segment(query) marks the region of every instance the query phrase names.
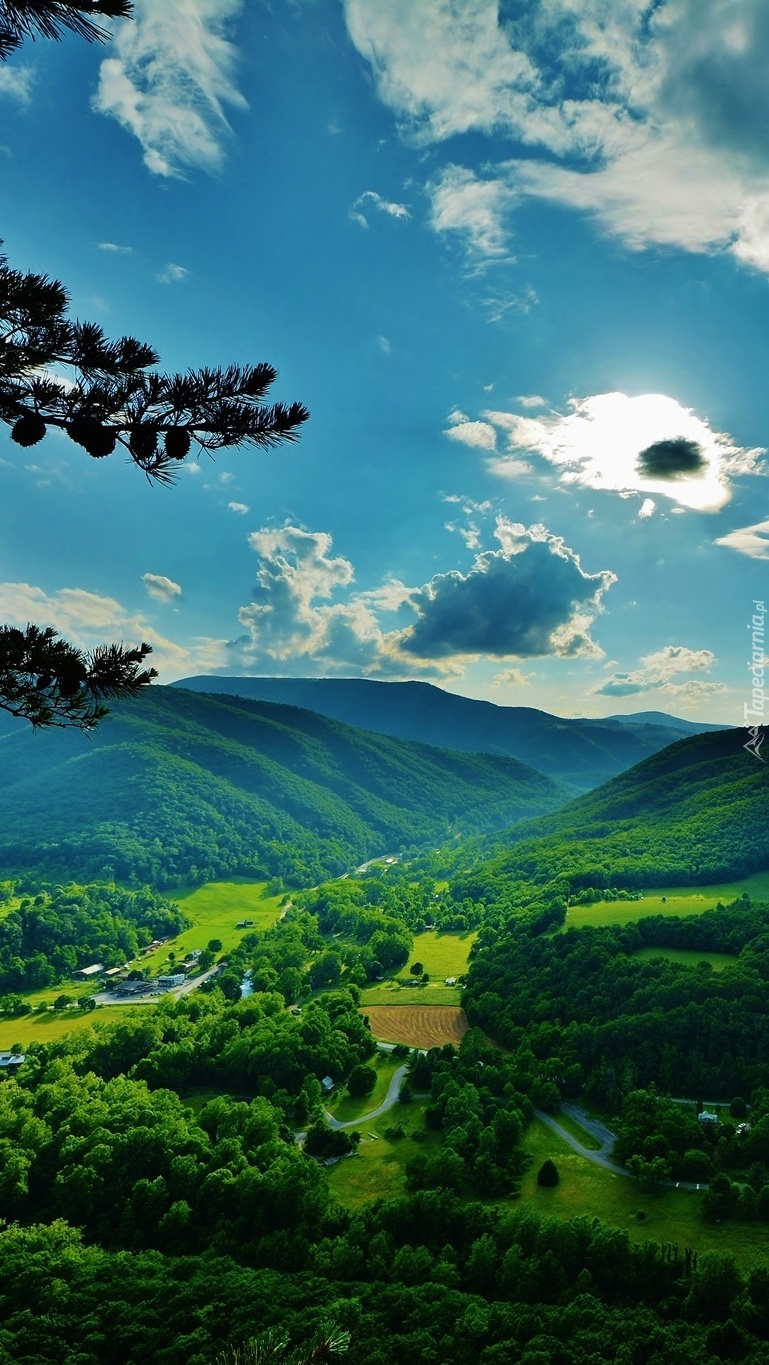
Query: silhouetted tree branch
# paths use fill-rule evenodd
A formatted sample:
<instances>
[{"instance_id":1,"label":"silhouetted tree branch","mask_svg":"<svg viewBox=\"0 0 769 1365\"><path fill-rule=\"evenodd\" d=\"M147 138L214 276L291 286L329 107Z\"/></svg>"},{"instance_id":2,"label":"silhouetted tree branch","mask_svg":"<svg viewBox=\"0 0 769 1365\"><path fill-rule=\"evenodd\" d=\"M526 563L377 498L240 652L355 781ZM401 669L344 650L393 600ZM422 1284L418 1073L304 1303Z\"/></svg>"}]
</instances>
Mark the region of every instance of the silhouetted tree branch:
<instances>
[{"instance_id":1,"label":"silhouetted tree branch","mask_svg":"<svg viewBox=\"0 0 769 1365\"><path fill-rule=\"evenodd\" d=\"M105 458L121 447L150 480L171 484L176 470L194 447L208 451L246 444L267 448L295 441L309 414L303 404L265 401L278 372L266 363L166 374L156 370L159 358L152 347L129 336L110 341L99 326L68 318L69 299L63 284L44 275L13 270L0 255L0 420L11 426L11 438L24 449L39 444L52 426L60 429L93 459ZM28 625L25 630L0 626L0 708L40 726L72 726L88 731L107 713L103 700L135 694L158 674L142 666L151 646L105 645L88 655L60 638L54 629ZM134 5L125 0L0 0L0 61L29 37L60 39L68 30L92 42L110 37L94 20L130 17Z\"/></svg>"}]
</instances>

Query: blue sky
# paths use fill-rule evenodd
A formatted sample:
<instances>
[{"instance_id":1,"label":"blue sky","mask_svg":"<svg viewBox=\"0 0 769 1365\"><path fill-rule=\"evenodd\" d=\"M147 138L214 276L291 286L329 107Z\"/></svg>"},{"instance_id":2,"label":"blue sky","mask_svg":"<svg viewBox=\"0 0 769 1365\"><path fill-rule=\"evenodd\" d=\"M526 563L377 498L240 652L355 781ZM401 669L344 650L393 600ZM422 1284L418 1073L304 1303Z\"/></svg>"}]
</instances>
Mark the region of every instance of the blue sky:
<instances>
[{"instance_id":1,"label":"blue sky","mask_svg":"<svg viewBox=\"0 0 769 1365\"><path fill-rule=\"evenodd\" d=\"M57 432L28 452L0 434L0 620L49 622L86 647L109 638L151 641L163 681L198 672L423 678L464 694L576 716L653 709L740 724L749 694L748 623L767 592L769 388L766 381L769 254L769 10L737 0L532 0L514 5L481 0L137 0L135 21L116 26L110 45L28 43L0 72L3 235L12 264L62 278L79 316L154 344L166 369L265 359L280 369L274 397L305 402L312 413L299 445L267 454L245 450L188 460L173 491L151 486L119 457L96 463Z\"/></svg>"}]
</instances>

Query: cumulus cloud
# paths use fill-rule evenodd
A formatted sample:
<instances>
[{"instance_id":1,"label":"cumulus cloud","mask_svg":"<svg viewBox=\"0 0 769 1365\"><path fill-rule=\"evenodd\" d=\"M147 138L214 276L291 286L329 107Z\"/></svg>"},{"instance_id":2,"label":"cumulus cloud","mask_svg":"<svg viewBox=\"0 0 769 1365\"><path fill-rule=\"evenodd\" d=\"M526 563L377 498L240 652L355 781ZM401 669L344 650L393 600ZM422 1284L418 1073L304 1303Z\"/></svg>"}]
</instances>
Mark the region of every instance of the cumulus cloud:
<instances>
[{"instance_id":1,"label":"cumulus cloud","mask_svg":"<svg viewBox=\"0 0 769 1365\"><path fill-rule=\"evenodd\" d=\"M181 645L161 635L141 614L124 608L116 599L79 588L65 588L50 592L28 583L0 582L0 618L7 623L22 627L31 620L53 627L78 647L87 650L109 641L120 640L130 643L145 641L153 647L152 662L165 682L195 672L211 672L222 668L225 662L224 641L201 636Z\"/></svg>"},{"instance_id":2,"label":"cumulus cloud","mask_svg":"<svg viewBox=\"0 0 769 1365\"><path fill-rule=\"evenodd\" d=\"M374 191L368 189L356 199L349 211L349 217L363 228L368 228L369 223L364 210L373 209L399 221L407 221L411 216L410 211L405 204L387 200Z\"/></svg>"},{"instance_id":3,"label":"cumulus cloud","mask_svg":"<svg viewBox=\"0 0 769 1365\"><path fill-rule=\"evenodd\" d=\"M292 673L359 674L386 677L458 675L471 657L520 658L542 655L599 657L601 651L589 634L603 595L616 579L609 571L585 574L575 553L542 525L528 528L498 517L495 534L499 549L478 552L468 573L453 572L437 575L423 587L412 588L394 579L366 592L355 589L353 564L334 552L330 535L291 526L254 532L248 539L259 560L253 600L238 612L245 634L230 644L229 663L250 671L289 667Z\"/></svg>"},{"instance_id":4,"label":"cumulus cloud","mask_svg":"<svg viewBox=\"0 0 769 1365\"><path fill-rule=\"evenodd\" d=\"M613 491L625 496L633 492L663 495L684 507L716 513L731 499L731 479L738 474L761 472L762 448L741 448L728 435L713 431L706 421L668 396L650 394L631 397L618 392L571 400L568 414L550 414L537 418L511 412L485 411L482 418L507 436L508 453L487 462L490 472L506 478L519 475L521 455L537 455L558 472L561 485L576 485Z\"/></svg>"},{"instance_id":5,"label":"cumulus cloud","mask_svg":"<svg viewBox=\"0 0 769 1365\"><path fill-rule=\"evenodd\" d=\"M245 515L250 511L250 507L246 504L236 501L231 501L227 503L228 510L229 510L238 515Z\"/></svg>"},{"instance_id":6,"label":"cumulus cloud","mask_svg":"<svg viewBox=\"0 0 769 1365\"><path fill-rule=\"evenodd\" d=\"M651 517L655 511L656 505L653 499L649 498L645 498L639 510L638 515L639 519L646 519Z\"/></svg>"},{"instance_id":7,"label":"cumulus cloud","mask_svg":"<svg viewBox=\"0 0 769 1365\"><path fill-rule=\"evenodd\" d=\"M540 395L536 394L534 395L519 395L516 401L524 408L530 408L545 407L548 401Z\"/></svg>"},{"instance_id":8,"label":"cumulus cloud","mask_svg":"<svg viewBox=\"0 0 769 1365\"><path fill-rule=\"evenodd\" d=\"M392 0L385 6L365 0L344 0L350 38L371 67L380 98L396 115L402 136L421 145L437 144L464 132L507 137L513 156L485 169L483 182L462 167L451 167L456 189L458 172L485 186L492 229L471 236L475 250L495 255L505 248L506 220L516 202L538 197L591 215L601 228L635 250L661 244L695 252L730 251L738 261L769 273L769 90L765 77L769 53L769 10L740 0L621 0L532 0L518 12L493 0ZM452 215L432 213L438 231L459 227Z\"/></svg>"},{"instance_id":9,"label":"cumulus cloud","mask_svg":"<svg viewBox=\"0 0 769 1365\"><path fill-rule=\"evenodd\" d=\"M188 269L176 263L170 262L156 277L161 284L169 284L180 283L188 277L189 273Z\"/></svg>"},{"instance_id":10,"label":"cumulus cloud","mask_svg":"<svg viewBox=\"0 0 769 1365\"><path fill-rule=\"evenodd\" d=\"M468 574L453 571L435 576L428 584L411 594L410 604L418 613L418 621L403 632L399 646L409 654L432 659L450 656L532 657L551 654L599 656L601 651L589 635L589 627L601 607L601 597L616 579L610 571L586 575L575 552L540 525L528 528L499 517L495 534L502 548L478 554Z\"/></svg>"},{"instance_id":11,"label":"cumulus cloud","mask_svg":"<svg viewBox=\"0 0 769 1365\"><path fill-rule=\"evenodd\" d=\"M149 596L155 600L168 603L180 598L182 594L181 586L166 576L149 573L142 574L142 581Z\"/></svg>"},{"instance_id":12,"label":"cumulus cloud","mask_svg":"<svg viewBox=\"0 0 769 1365\"><path fill-rule=\"evenodd\" d=\"M137 0L134 21L117 26L110 56L101 63L99 85L93 103L96 111L114 118L141 143L145 164L151 172L165 176L181 176L189 167L215 172L221 167L229 129L225 108L246 109L246 102L235 84L236 50L227 35L242 6L242 0L148 0Z\"/></svg>"},{"instance_id":13,"label":"cumulus cloud","mask_svg":"<svg viewBox=\"0 0 769 1365\"><path fill-rule=\"evenodd\" d=\"M489 422L472 421L458 409L454 409L449 416L450 425L443 433L451 439L481 450L492 451L496 450L496 430Z\"/></svg>"},{"instance_id":14,"label":"cumulus cloud","mask_svg":"<svg viewBox=\"0 0 769 1365\"><path fill-rule=\"evenodd\" d=\"M715 655L708 649L694 650L685 646L669 645L642 658L638 669L626 672L616 672L599 685L592 689L594 694L617 697L633 696L649 691L661 691L668 697L685 706L725 691L725 684L698 678L678 681L681 674L708 672L717 661Z\"/></svg>"},{"instance_id":15,"label":"cumulus cloud","mask_svg":"<svg viewBox=\"0 0 769 1365\"><path fill-rule=\"evenodd\" d=\"M491 685L493 689L507 689L513 687L519 687L527 685L530 680L528 676L519 668L510 668L500 672L493 677Z\"/></svg>"}]
</instances>

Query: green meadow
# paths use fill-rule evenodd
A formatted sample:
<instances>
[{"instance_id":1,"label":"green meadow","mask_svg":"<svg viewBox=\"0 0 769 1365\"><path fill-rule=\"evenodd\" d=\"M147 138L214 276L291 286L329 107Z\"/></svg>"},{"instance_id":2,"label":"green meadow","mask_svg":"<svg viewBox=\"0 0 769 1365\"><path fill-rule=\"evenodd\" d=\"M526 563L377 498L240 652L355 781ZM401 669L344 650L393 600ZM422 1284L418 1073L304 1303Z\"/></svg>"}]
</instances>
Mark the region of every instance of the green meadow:
<instances>
[{"instance_id":1,"label":"green meadow","mask_svg":"<svg viewBox=\"0 0 769 1365\"><path fill-rule=\"evenodd\" d=\"M715 1250L732 1254L744 1272L757 1263L766 1263L768 1233L760 1224L741 1224L736 1222L714 1225L703 1222L701 1212L702 1193L696 1191L664 1189L655 1194L643 1194L633 1179L608 1171L576 1153L541 1121L534 1120L524 1135L524 1145L533 1158L522 1184L520 1200L532 1204L541 1216L565 1219L577 1217L598 1217L608 1224L625 1229L634 1242L651 1240L693 1247L698 1251ZM547 1157L555 1162L561 1178L554 1189L543 1189L537 1183L536 1174Z\"/></svg>"},{"instance_id":2,"label":"green meadow","mask_svg":"<svg viewBox=\"0 0 769 1365\"><path fill-rule=\"evenodd\" d=\"M449 987L444 984L446 977L459 977L468 971L470 949L478 936L476 930L462 934L429 930L415 936L413 949L407 965L394 977L361 990L362 1006L385 1005L460 1005L461 988L457 986ZM413 962L421 962L430 979L427 985L416 988L410 985L401 985L398 981L412 981L409 970Z\"/></svg>"},{"instance_id":3,"label":"green meadow","mask_svg":"<svg viewBox=\"0 0 769 1365\"><path fill-rule=\"evenodd\" d=\"M563 931L570 928L588 926L620 925L652 915L681 916L699 914L714 907L719 903L728 904L746 893L754 900L769 900L769 872L760 872L738 881L718 884L660 887L644 891L642 900L603 902L569 907Z\"/></svg>"},{"instance_id":4,"label":"green meadow","mask_svg":"<svg viewBox=\"0 0 769 1365\"><path fill-rule=\"evenodd\" d=\"M441 1144L441 1135L424 1129L425 1101L413 1101L408 1104L397 1104L379 1119L360 1126L362 1139L356 1155L344 1159L329 1169L329 1179L332 1190L343 1205L354 1208L373 1200L394 1198L406 1193L405 1167L409 1159L420 1152L433 1156ZM385 1129L403 1127L404 1137L384 1137ZM424 1140L414 1140L414 1132L424 1134Z\"/></svg>"},{"instance_id":5,"label":"green meadow","mask_svg":"<svg viewBox=\"0 0 769 1365\"><path fill-rule=\"evenodd\" d=\"M0 1050L8 1050L18 1042L25 1050L33 1043L44 1043L57 1041L69 1033L100 1022L114 1023L128 1014L135 1019L137 1010L145 1010L151 1006L133 1004L124 1006L101 1006L92 1011L85 1011L78 1008L70 1008L59 1010L45 1009L41 1012L21 1017L0 1017ZM71 993L63 986L57 993Z\"/></svg>"},{"instance_id":6,"label":"green meadow","mask_svg":"<svg viewBox=\"0 0 769 1365\"><path fill-rule=\"evenodd\" d=\"M662 958L672 962L690 966L696 966L703 962L708 964L716 971L722 971L727 967L733 965L737 960L736 955L723 953L707 952L700 952L695 950L648 946L639 950L633 956L640 959L657 959Z\"/></svg>"},{"instance_id":7,"label":"green meadow","mask_svg":"<svg viewBox=\"0 0 769 1365\"><path fill-rule=\"evenodd\" d=\"M268 895L266 883L235 878L231 880L210 882L200 887L176 892L173 897L192 924L171 942L140 959L142 965L152 973L166 965L170 947L178 959L194 949L205 949L210 939L220 939L225 954L238 944L247 930L236 929L237 922L248 918L253 921L253 929L265 930L277 922L283 902L283 895Z\"/></svg>"},{"instance_id":8,"label":"green meadow","mask_svg":"<svg viewBox=\"0 0 769 1365\"><path fill-rule=\"evenodd\" d=\"M351 1097L343 1085L325 1101L325 1106L335 1119L341 1122L355 1121L376 1109L384 1100L394 1073L403 1064L402 1060L393 1059L390 1053L378 1053L374 1058L369 1060L367 1064L373 1066L377 1073L377 1080L373 1091L370 1095L360 1099ZM386 1125L390 1122L390 1116L404 1107L397 1105L378 1121Z\"/></svg>"}]
</instances>

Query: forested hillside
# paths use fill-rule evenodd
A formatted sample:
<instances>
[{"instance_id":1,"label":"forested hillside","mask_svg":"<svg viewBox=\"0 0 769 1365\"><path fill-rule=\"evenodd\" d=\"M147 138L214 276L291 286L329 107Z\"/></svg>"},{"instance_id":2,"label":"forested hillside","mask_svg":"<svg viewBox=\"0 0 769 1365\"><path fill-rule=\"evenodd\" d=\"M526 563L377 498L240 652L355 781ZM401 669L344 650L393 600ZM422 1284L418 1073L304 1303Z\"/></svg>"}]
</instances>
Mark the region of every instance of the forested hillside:
<instances>
[{"instance_id":1,"label":"forested hillside","mask_svg":"<svg viewBox=\"0 0 769 1365\"><path fill-rule=\"evenodd\" d=\"M372 856L425 841L501 827L520 818L554 809L565 795L550 779L509 758L451 753L373 735L297 709L158 688L139 700L116 705L110 719L90 738L66 730L41 736L18 729L0 740L4 781L0 793L0 862L7 872L34 870L42 875L148 883L161 888L233 873L282 877L292 884L310 884Z\"/></svg>"},{"instance_id":2,"label":"forested hillside","mask_svg":"<svg viewBox=\"0 0 769 1365\"><path fill-rule=\"evenodd\" d=\"M511 707L456 695L426 682L385 682L367 679L196 676L174 685L197 691L296 705L377 733L461 751L500 754L514 757L580 791L589 790L690 732L717 728L655 713L640 718L574 719L553 715L531 707Z\"/></svg>"},{"instance_id":3,"label":"forested hillside","mask_svg":"<svg viewBox=\"0 0 769 1365\"><path fill-rule=\"evenodd\" d=\"M743 749L743 730L698 735L682 740L550 816L523 824L487 842L485 860L482 847L468 848L467 869L456 880L463 892L498 900L514 882L559 884L564 893L590 887L637 887L714 881L729 877L741 877L769 866L769 770Z\"/></svg>"}]
</instances>

